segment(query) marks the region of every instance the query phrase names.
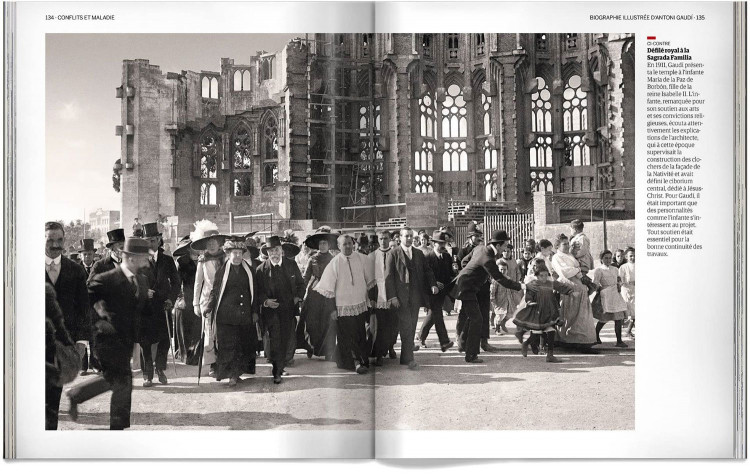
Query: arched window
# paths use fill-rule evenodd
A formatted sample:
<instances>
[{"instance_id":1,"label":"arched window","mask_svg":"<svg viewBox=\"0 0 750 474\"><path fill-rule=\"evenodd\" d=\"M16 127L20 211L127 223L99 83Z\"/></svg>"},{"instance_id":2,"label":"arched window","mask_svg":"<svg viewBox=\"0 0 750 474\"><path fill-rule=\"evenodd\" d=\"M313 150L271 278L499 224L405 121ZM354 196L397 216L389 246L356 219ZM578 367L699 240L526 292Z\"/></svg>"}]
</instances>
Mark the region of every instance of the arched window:
<instances>
[{"instance_id":1,"label":"arched window","mask_svg":"<svg viewBox=\"0 0 750 474\"><path fill-rule=\"evenodd\" d=\"M491 147L489 137L492 133L492 97L487 95L484 91L486 87L482 86L482 92L475 101L477 105L477 123L476 150L478 150L477 175L476 179L477 185L477 198L481 198L483 194L485 201L493 201L497 199L497 180L498 158L497 150Z\"/></svg>"},{"instance_id":2,"label":"arched window","mask_svg":"<svg viewBox=\"0 0 750 474\"><path fill-rule=\"evenodd\" d=\"M445 99L442 104L442 138L444 139L443 164L443 171L468 171L468 157L466 149L467 129L467 107L460 88L457 84L453 84L448 87Z\"/></svg>"},{"instance_id":3,"label":"arched window","mask_svg":"<svg viewBox=\"0 0 750 474\"><path fill-rule=\"evenodd\" d=\"M201 81L202 93L203 98L219 99L218 84L218 80L216 77L208 76L204 76Z\"/></svg>"},{"instance_id":4,"label":"arched window","mask_svg":"<svg viewBox=\"0 0 750 474\"><path fill-rule=\"evenodd\" d=\"M433 56L432 51L432 34L421 34L421 40L422 52L423 56L429 58Z\"/></svg>"},{"instance_id":5,"label":"arched window","mask_svg":"<svg viewBox=\"0 0 750 474\"><path fill-rule=\"evenodd\" d=\"M485 51L485 34L483 33L477 33L479 34L475 34L475 54L478 56L484 55Z\"/></svg>"},{"instance_id":6,"label":"arched window","mask_svg":"<svg viewBox=\"0 0 750 474\"><path fill-rule=\"evenodd\" d=\"M455 33L446 33L447 43L447 57L450 59L458 59L459 53L459 34Z\"/></svg>"},{"instance_id":7,"label":"arched window","mask_svg":"<svg viewBox=\"0 0 750 474\"><path fill-rule=\"evenodd\" d=\"M359 167L360 175L357 185L357 202L361 204L368 204L384 191L383 185L384 181L384 159L383 154L379 147L381 105L376 105L372 111L373 126L370 128L370 106L363 105L359 107L360 151L360 163ZM372 172L372 186L370 179Z\"/></svg>"},{"instance_id":8,"label":"arched window","mask_svg":"<svg viewBox=\"0 0 750 474\"><path fill-rule=\"evenodd\" d=\"M537 77L537 91L531 95L531 109L532 121L531 128L535 136L534 145L529 151L531 185L532 191L553 191L553 183L552 134L551 95L548 83L541 77Z\"/></svg>"},{"instance_id":9,"label":"arched window","mask_svg":"<svg viewBox=\"0 0 750 474\"><path fill-rule=\"evenodd\" d=\"M233 91L251 91L250 73L248 70L236 70L233 76Z\"/></svg>"},{"instance_id":10,"label":"arched window","mask_svg":"<svg viewBox=\"0 0 750 474\"><path fill-rule=\"evenodd\" d=\"M587 106L588 104L586 92L582 90L581 83L581 77L577 75L573 75L567 80L563 95L563 127L565 138L565 164L568 166L581 166L590 165L589 147L584 142L585 131L588 129L588 121Z\"/></svg>"},{"instance_id":11,"label":"arched window","mask_svg":"<svg viewBox=\"0 0 750 474\"><path fill-rule=\"evenodd\" d=\"M208 134L201 140L200 169L200 204L206 206L213 206L217 205L217 187L218 181L217 172L218 160L217 137L212 134Z\"/></svg>"},{"instance_id":12,"label":"arched window","mask_svg":"<svg viewBox=\"0 0 750 474\"><path fill-rule=\"evenodd\" d=\"M263 149L262 153L263 181L263 186L274 186L278 179L278 128L275 118L269 117L265 122L263 129Z\"/></svg>"},{"instance_id":13,"label":"arched window","mask_svg":"<svg viewBox=\"0 0 750 474\"><path fill-rule=\"evenodd\" d=\"M437 125L436 110L436 106L434 94L429 91L419 99L420 129L420 134L422 138L422 143L420 149L414 152L414 186L415 192L434 192L433 182L434 180L434 166L433 161L436 150Z\"/></svg>"},{"instance_id":14,"label":"arched window","mask_svg":"<svg viewBox=\"0 0 750 474\"><path fill-rule=\"evenodd\" d=\"M542 52L546 52L548 48L547 36L548 35L543 33L541 34L536 34L535 36L536 44L536 48L537 50Z\"/></svg>"},{"instance_id":15,"label":"arched window","mask_svg":"<svg viewBox=\"0 0 750 474\"><path fill-rule=\"evenodd\" d=\"M232 138L232 159L233 181L233 195L236 197L244 197L253 195L252 140L250 132L244 126L237 130Z\"/></svg>"}]
</instances>

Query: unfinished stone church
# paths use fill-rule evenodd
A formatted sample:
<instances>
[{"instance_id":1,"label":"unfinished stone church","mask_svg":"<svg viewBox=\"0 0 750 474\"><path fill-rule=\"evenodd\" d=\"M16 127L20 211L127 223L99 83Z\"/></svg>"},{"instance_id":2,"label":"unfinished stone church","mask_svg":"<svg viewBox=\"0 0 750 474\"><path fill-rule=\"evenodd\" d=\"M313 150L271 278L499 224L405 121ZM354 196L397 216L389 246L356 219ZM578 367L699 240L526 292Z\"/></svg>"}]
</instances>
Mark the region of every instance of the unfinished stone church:
<instances>
[{"instance_id":1,"label":"unfinished stone church","mask_svg":"<svg viewBox=\"0 0 750 474\"><path fill-rule=\"evenodd\" d=\"M242 63L222 57L219 71L164 72L144 59L124 60L117 96L121 101L121 123L115 130L121 137L121 155L115 166L114 184L122 193L122 222L126 230L137 216L143 221L169 218L180 236L189 232L197 219L208 218L219 223L221 230L257 230L239 226L245 216L266 216L280 225L306 230L327 222L337 229L402 224L432 228L454 220L456 209L533 214L534 192L549 191L562 218L595 216L606 210L609 217L632 218L634 214L634 36L629 34L497 34L493 33L401 34L312 34L290 40L281 52L259 52Z\"/></svg>"}]
</instances>

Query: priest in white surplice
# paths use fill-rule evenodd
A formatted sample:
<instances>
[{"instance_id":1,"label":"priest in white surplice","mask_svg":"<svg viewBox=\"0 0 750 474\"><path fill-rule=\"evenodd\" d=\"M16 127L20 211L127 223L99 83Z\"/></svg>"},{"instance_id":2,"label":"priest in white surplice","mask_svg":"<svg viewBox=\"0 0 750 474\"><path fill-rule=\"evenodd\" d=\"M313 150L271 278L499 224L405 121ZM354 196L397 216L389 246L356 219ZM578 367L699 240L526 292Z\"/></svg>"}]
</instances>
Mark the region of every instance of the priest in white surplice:
<instances>
[{"instance_id":1,"label":"priest in white surplice","mask_svg":"<svg viewBox=\"0 0 750 474\"><path fill-rule=\"evenodd\" d=\"M369 364L366 343L366 335L365 324L369 314L368 290L376 284L374 276L366 256L354 251L354 241L350 235L341 235L338 240L338 245L341 250L327 266L315 291L326 297L327 311L337 323L337 342L336 361L339 368L353 370L360 374L367 373Z\"/></svg>"}]
</instances>

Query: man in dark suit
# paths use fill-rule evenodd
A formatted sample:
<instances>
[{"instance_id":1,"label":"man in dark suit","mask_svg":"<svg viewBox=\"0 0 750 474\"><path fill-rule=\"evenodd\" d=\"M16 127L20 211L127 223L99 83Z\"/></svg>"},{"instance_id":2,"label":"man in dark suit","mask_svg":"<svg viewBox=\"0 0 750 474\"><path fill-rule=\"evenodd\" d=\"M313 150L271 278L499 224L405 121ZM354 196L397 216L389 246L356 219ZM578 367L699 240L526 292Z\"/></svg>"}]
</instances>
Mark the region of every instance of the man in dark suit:
<instances>
[{"instance_id":1,"label":"man in dark suit","mask_svg":"<svg viewBox=\"0 0 750 474\"><path fill-rule=\"evenodd\" d=\"M463 260L472 252L474 248L481 244L483 233L479 229L476 222L472 222L468 224L468 239L464 246L457 251L454 267L458 273L463 267ZM462 308L458 316L456 326L456 339L459 351L464 351L465 339L465 332L467 320L467 316L465 312ZM485 319L487 320L487 334L486 338L489 338L489 314L490 310L489 293L489 285L487 285L486 294L482 293L479 298L482 313L487 312Z\"/></svg>"},{"instance_id":2,"label":"man in dark suit","mask_svg":"<svg viewBox=\"0 0 750 474\"><path fill-rule=\"evenodd\" d=\"M143 319L141 323L141 336L139 342L141 349L141 366L143 373L144 387L151 387L155 364L156 372L160 384L167 384L168 380L165 373L170 345L170 333L172 325L169 315L180 291L180 281L176 266L171 256L165 254L162 245L161 233L158 231L157 222L143 224L144 238L149 242L151 257L150 265L144 270L149 280L149 289L150 300L147 308L143 313ZM157 345L155 358L153 358L151 348L153 344Z\"/></svg>"},{"instance_id":3,"label":"man in dark suit","mask_svg":"<svg viewBox=\"0 0 750 474\"><path fill-rule=\"evenodd\" d=\"M130 427L130 420L132 385L132 372L130 361L137 335L141 312L148 302L148 282L146 276L138 270L148 267L149 245L144 239L132 238L125 243L122 263L114 269L95 275L89 283L89 294L97 313L98 319L94 325L94 352L102 367L102 373L81 383L67 392L70 402L70 416L75 421L78 415L78 405L109 390L113 390L110 405L110 430L120 430Z\"/></svg>"},{"instance_id":4,"label":"man in dark suit","mask_svg":"<svg viewBox=\"0 0 750 474\"><path fill-rule=\"evenodd\" d=\"M453 342L449 338L443 317L443 304L448 293L452 288L452 282L456 275L453 269L452 257L447 253L445 245L447 241L447 234L436 229L432 236L432 249L425 254L425 260L435 277L439 292L435 295L429 295L427 317L423 322L420 332L420 341L422 346L426 348L426 342L430 329L434 326L439 339L441 350L444 352L453 346Z\"/></svg>"},{"instance_id":5,"label":"man in dark suit","mask_svg":"<svg viewBox=\"0 0 750 474\"><path fill-rule=\"evenodd\" d=\"M413 352L419 346L415 347L414 340L420 307L426 306L426 295L431 293L436 296L439 290L431 269L427 264L421 251L412 247L414 233L410 227L403 227L400 232L400 244L386 254L386 270L385 277L387 298L398 314L399 331L401 339L401 348L400 363L407 366L414 371L419 365L415 362Z\"/></svg>"},{"instance_id":6,"label":"man in dark suit","mask_svg":"<svg viewBox=\"0 0 750 474\"><path fill-rule=\"evenodd\" d=\"M80 265L63 256L65 234L63 225L58 222L46 222L45 227L45 258L46 270L45 274L46 282L54 287L57 297L57 301L63 313L65 327L74 341L82 357L91 336L91 325L88 312L89 306L88 294L86 286L86 273ZM61 387L49 386L46 391L46 405L57 413L62 391ZM49 416L50 421L45 428L53 430L57 429L57 417Z\"/></svg>"},{"instance_id":7,"label":"man in dark suit","mask_svg":"<svg viewBox=\"0 0 750 474\"><path fill-rule=\"evenodd\" d=\"M484 293L484 288L491 278L507 288L519 291L526 288L526 285L513 281L502 274L496 264L496 260L510 239L504 230L493 231L492 239L488 241L486 245L478 245L464 260L464 267L458 275L456 281L456 295L462 302L462 311L466 314L467 321L465 351L465 361L469 363L480 363L484 361L478 358L482 333L483 315L479 299Z\"/></svg>"},{"instance_id":8,"label":"man in dark suit","mask_svg":"<svg viewBox=\"0 0 750 474\"><path fill-rule=\"evenodd\" d=\"M89 278L93 269L95 251L93 239L81 239L80 244L79 255L81 260L80 263L86 273L87 280ZM99 367L90 349L90 346L87 344L84 351L80 375L87 375L89 368L98 370ZM91 321L95 320L94 309L90 305L89 310L89 320Z\"/></svg>"},{"instance_id":9,"label":"man in dark suit","mask_svg":"<svg viewBox=\"0 0 750 474\"><path fill-rule=\"evenodd\" d=\"M94 263L89 274L89 280L96 274L105 272L116 268L121 263L121 253L125 240L124 229L115 229L107 232L108 242L106 246L109 250L109 255L105 256Z\"/></svg>"},{"instance_id":10,"label":"man in dark suit","mask_svg":"<svg viewBox=\"0 0 750 474\"><path fill-rule=\"evenodd\" d=\"M305 291L305 284L298 266L292 259L283 258L284 252L280 238L272 235L261 248L261 252L268 256L267 260L260 264L257 269L258 299L261 305L261 316L264 327L268 332L270 341L270 357L272 364L272 375L276 384L281 383L281 379L287 359L286 355L292 331L296 323L295 315L299 304L303 299Z\"/></svg>"}]
</instances>

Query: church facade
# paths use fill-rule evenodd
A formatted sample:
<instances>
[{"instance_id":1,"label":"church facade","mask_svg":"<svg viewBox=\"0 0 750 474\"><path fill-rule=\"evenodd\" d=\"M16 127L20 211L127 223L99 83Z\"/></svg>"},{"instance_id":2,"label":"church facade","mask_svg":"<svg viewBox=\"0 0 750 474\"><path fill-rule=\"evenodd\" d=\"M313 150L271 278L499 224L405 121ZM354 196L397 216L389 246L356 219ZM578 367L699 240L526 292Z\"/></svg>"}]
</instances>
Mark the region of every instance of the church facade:
<instances>
[{"instance_id":1,"label":"church facade","mask_svg":"<svg viewBox=\"0 0 750 474\"><path fill-rule=\"evenodd\" d=\"M114 167L114 184L122 194L122 222L126 229L136 216L143 221L171 218L180 236L189 232L194 221L205 217L228 229L231 216L267 215L292 227L311 228L326 222L339 229L395 221L426 227L446 223L449 203L490 204L503 212L532 213L535 192L544 191L560 197L561 214L568 217L594 214L593 200L611 216L632 219L634 212L633 188L635 181L634 36L629 34L312 34L290 40L281 52L259 52L243 65L222 57L220 71L164 72L144 59L125 60L117 96L121 101L121 123L115 131L121 138L121 154Z\"/></svg>"}]
</instances>

